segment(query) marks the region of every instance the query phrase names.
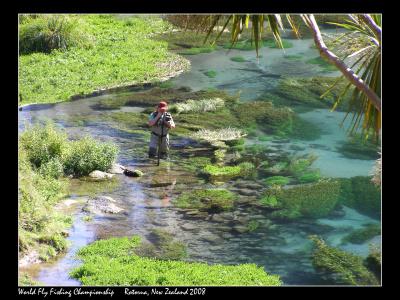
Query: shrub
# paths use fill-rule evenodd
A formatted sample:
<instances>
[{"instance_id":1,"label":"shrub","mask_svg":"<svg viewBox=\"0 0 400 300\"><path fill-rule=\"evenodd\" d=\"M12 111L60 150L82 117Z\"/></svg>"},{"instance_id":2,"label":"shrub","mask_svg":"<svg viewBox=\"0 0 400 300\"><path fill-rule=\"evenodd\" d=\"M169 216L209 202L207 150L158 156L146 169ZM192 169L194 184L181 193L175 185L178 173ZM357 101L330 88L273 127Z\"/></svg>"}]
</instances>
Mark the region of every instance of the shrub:
<instances>
[{"instance_id":1,"label":"shrub","mask_svg":"<svg viewBox=\"0 0 400 300\"><path fill-rule=\"evenodd\" d=\"M32 164L36 167L43 176L49 176L57 178L64 174L74 174L80 176L88 175L91 171L95 170L106 171L116 159L118 154L118 149L115 143L109 142L103 142L96 140L89 136L87 136L82 139L75 141L69 141L65 132L56 128L53 122L48 121L45 126L38 123L27 125L25 130L21 133L19 139L20 145L26 152L27 157Z\"/></svg>"},{"instance_id":2,"label":"shrub","mask_svg":"<svg viewBox=\"0 0 400 300\"><path fill-rule=\"evenodd\" d=\"M217 264L210 266L205 263L189 263L182 261L160 260L144 257L140 258L131 251L139 245L141 237L135 237L129 238L125 237L123 238L112 238L104 240L99 240L88 246L78 249L77 256L84 263L70 271L70 276L81 281L83 285L126 285L124 286L139 285L153 286L160 285L166 286L229 285L283 285L278 276L274 275L267 275L263 268L253 264L244 264L232 266L228 266Z\"/></svg>"},{"instance_id":3,"label":"shrub","mask_svg":"<svg viewBox=\"0 0 400 300\"><path fill-rule=\"evenodd\" d=\"M47 164L52 158L63 157L63 152L67 146L68 140L66 133L57 129L52 121L48 121L45 126L44 126L38 122L26 125L26 129L21 133L19 139L20 147L23 147L26 151L30 162L38 168L43 164Z\"/></svg>"},{"instance_id":4,"label":"shrub","mask_svg":"<svg viewBox=\"0 0 400 300\"><path fill-rule=\"evenodd\" d=\"M106 171L117 158L118 150L117 146L113 143L109 142L105 142L98 141L89 136L83 137L83 139L71 142L69 153L65 161L65 169L67 174L75 174L81 176L87 175L94 170Z\"/></svg>"}]
</instances>

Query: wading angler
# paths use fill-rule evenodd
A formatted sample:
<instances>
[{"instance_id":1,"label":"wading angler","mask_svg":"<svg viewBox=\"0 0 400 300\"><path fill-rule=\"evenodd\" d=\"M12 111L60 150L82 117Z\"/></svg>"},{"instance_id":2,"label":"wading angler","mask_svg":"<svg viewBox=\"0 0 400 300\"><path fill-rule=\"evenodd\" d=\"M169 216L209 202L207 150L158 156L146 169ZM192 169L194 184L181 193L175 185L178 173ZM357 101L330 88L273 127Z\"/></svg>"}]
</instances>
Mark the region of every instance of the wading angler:
<instances>
[{"instance_id":1,"label":"wading angler","mask_svg":"<svg viewBox=\"0 0 400 300\"><path fill-rule=\"evenodd\" d=\"M168 107L166 102L159 102L157 111L152 113L149 118L149 125L151 128L151 135L149 149L149 158L155 157L157 152L157 146L158 148L158 160L161 156L165 157L169 150L169 130L175 128L175 124L170 113L166 112Z\"/></svg>"}]
</instances>

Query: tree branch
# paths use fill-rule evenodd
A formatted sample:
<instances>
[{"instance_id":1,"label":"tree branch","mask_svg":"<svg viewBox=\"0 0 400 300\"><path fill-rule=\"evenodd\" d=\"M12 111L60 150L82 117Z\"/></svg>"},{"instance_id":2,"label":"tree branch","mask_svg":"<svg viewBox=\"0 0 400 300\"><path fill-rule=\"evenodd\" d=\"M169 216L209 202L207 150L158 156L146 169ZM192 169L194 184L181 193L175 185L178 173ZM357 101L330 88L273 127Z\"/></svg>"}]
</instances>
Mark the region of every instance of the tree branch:
<instances>
[{"instance_id":1,"label":"tree branch","mask_svg":"<svg viewBox=\"0 0 400 300\"><path fill-rule=\"evenodd\" d=\"M378 40L380 46L381 44L381 28L378 26L376 24L372 18L368 15L366 14L364 15L359 15L359 16L364 22L373 32L376 36Z\"/></svg>"},{"instance_id":2,"label":"tree branch","mask_svg":"<svg viewBox=\"0 0 400 300\"><path fill-rule=\"evenodd\" d=\"M318 26L312 14L310 14L304 19L308 26L311 30L314 40L314 42L318 50L320 55L330 63L336 67L346 78L350 82L364 94L379 111L381 111L381 99L372 91L368 85L351 70L348 66L329 50L324 43Z\"/></svg>"}]
</instances>

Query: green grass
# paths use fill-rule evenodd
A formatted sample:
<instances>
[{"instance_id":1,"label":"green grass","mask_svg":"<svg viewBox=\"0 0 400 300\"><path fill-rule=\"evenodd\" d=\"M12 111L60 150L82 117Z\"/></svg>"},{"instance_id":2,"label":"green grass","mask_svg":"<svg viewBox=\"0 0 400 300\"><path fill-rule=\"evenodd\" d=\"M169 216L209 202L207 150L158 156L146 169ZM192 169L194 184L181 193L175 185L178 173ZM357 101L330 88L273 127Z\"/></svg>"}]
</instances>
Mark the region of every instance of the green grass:
<instances>
[{"instance_id":1,"label":"green grass","mask_svg":"<svg viewBox=\"0 0 400 300\"><path fill-rule=\"evenodd\" d=\"M88 48L72 46L66 50L56 48L49 53L38 52L27 55L19 55L19 81L20 105L32 103L44 103L66 101L76 95L87 95L95 91L113 87L145 82L156 82L167 75L171 75L175 72L169 66L182 70L186 69L189 65L187 60L175 54L168 52L166 42L150 40L150 33L164 30L166 22L153 22L135 18L130 21L116 20L111 16L97 15L80 15L80 19L85 22L84 32L93 38L94 47ZM31 25L35 23L36 19L27 19L25 24L20 24L20 27Z\"/></svg>"},{"instance_id":2,"label":"green grass","mask_svg":"<svg viewBox=\"0 0 400 300\"><path fill-rule=\"evenodd\" d=\"M77 258L83 261L83 264L70 271L70 276L79 280L84 285L102 285L117 286L121 285L130 286L153 286L157 285L165 286L216 285L220 286L229 285L247 285L251 286L262 285L283 285L278 276L274 275L267 275L263 268L253 264L243 264L231 266L216 264L210 266L205 263L187 263L183 261L163 260L138 256L134 253L134 249L140 246L141 240L141 236L129 238L128 237L118 238L113 238L97 241L88 246L78 249L77 254Z\"/></svg>"}]
</instances>

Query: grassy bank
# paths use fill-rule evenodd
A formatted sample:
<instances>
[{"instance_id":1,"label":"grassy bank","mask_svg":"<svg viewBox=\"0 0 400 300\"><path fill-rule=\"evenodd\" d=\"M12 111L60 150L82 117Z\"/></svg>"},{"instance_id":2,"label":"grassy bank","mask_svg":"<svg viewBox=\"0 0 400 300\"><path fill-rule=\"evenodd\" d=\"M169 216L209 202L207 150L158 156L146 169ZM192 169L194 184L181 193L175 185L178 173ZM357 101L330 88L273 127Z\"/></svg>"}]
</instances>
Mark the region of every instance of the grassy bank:
<instances>
[{"instance_id":1,"label":"grassy bank","mask_svg":"<svg viewBox=\"0 0 400 300\"><path fill-rule=\"evenodd\" d=\"M151 40L150 35L156 32L160 32L168 29L168 24L160 19L149 19L127 18L123 20L118 20L110 15L81 15L77 16L43 15L37 15L33 17L20 16L19 30L20 34L19 85L20 105L32 103L47 103L65 101L76 95L87 95L95 91L115 87L147 82L158 82L175 75L189 67L188 61L177 55L167 51L167 42ZM42 36L47 37L42 41L35 43ZM55 33L64 31L64 35ZM66 36L74 36L68 40ZM46 46L52 43L53 47Z\"/></svg>"}]
</instances>

